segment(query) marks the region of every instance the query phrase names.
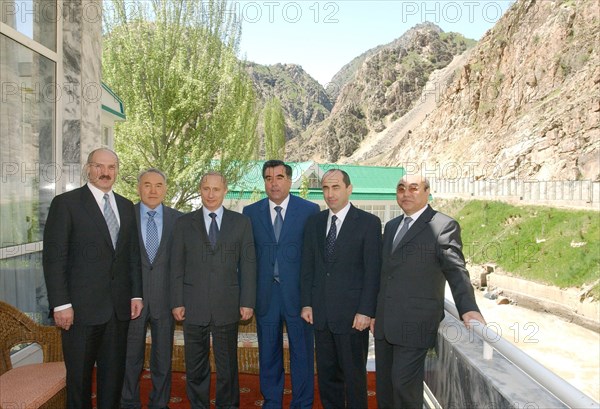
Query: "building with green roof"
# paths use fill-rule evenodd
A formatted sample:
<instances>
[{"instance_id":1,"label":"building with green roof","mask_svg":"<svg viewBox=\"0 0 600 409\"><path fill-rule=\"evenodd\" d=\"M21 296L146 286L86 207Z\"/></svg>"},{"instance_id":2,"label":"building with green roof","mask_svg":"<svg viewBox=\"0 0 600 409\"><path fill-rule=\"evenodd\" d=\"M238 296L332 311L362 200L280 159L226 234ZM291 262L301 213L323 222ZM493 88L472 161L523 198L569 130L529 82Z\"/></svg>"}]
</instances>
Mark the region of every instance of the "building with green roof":
<instances>
[{"instance_id":1,"label":"building with green roof","mask_svg":"<svg viewBox=\"0 0 600 409\"><path fill-rule=\"evenodd\" d=\"M323 210L325 206L321 189L321 179L324 173L331 169L341 169L349 174L353 188L353 192L349 200L357 207L377 215L384 223L402 213L396 202L396 186L400 178L406 173L402 167L391 167L327 164L319 164L313 161L306 162L287 162L293 169L291 193L303 197L320 205ZM262 175L262 168L264 161L255 161L238 183L229 186L225 204L228 208L239 211L246 205L266 197Z\"/></svg>"}]
</instances>

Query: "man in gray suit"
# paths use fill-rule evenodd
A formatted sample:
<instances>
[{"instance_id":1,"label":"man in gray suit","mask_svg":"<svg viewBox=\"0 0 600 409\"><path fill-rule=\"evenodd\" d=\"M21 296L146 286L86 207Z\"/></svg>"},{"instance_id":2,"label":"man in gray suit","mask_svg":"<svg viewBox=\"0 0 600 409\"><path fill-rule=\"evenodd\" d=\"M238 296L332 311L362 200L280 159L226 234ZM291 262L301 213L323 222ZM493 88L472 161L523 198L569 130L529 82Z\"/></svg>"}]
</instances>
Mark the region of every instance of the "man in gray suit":
<instances>
[{"instance_id":1,"label":"man in gray suit","mask_svg":"<svg viewBox=\"0 0 600 409\"><path fill-rule=\"evenodd\" d=\"M390 221L385 226L383 243L380 287L377 304L376 319L371 322L371 331L374 331L376 359L376 379L378 407L382 409L409 408L423 408L423 394L424 364L427 350L435 346L438 327L444 316L444 296L446 280L449 285L458 310L467 327L470 320L485 322L477 306L464 259L459 225L455 220L434 210L427 204L430 186L427 179L418 175L402 177L397 186L397 201L405 214Z\"/></svg>"},{"instance_id":2,"label":"man in gray suit","mask_svg":"<svg viewBox=\"0 0 600 409\"><path fill-rule=\"evenodd\" d=\"M146 305L139 318L132 320L129 326L125 378L121 398L121 408L141 408L139 378L143 367L145 350L146 330L150 323L152 343L151 348L150 365L152 388L148 405L150 409L166 408L169 402L171 386L171 360L173 343L174 321L168 300L169 294L169 277L168 269L169 253L175 221L181 216L180 212L162 204L167 191L167 182L165 174L157 169L151 168L142 172L138 177L138 190L140 202L135 205L142 265L143 295Z\"/></svg>"},{"instance_id":3,"label":"man in gray suit","mask_svg":"<svg viewBox=\"0 0 600 409\"><path fill-rule=\"evenodd\" d=\"M251 223L249 218L241 214L225 209L222 204L227 191L226 179L218 172L209 172L202 177L200 184L202 208L179 218L175 225L171 256L171 306L175 319L183 321L184 333L187 394L193 408L209 409L210 371L209 362L210 340L211 333L217 374L216 408L239 408L239 389L237 351L238 321L252 318L256 297L256 268L255 253Z\"/></svg>"}]
</instances>

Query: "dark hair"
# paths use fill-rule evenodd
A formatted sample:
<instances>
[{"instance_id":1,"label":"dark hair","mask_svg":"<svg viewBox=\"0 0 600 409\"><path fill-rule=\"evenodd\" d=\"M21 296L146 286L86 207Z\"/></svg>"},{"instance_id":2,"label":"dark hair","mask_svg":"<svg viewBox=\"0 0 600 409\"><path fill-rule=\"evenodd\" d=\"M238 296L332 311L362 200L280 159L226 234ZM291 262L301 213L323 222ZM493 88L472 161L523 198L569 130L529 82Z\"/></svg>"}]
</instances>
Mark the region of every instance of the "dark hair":
<instances>
[{"instance_id":1,"label":"dark hair","mask_svg":"<svg viewBox=\"0 0 600 409\"><path fill-rule=\"evenodd\" d=\"M348 187L351 183L350 177L349 177L348 173L343 170L339 169L335 168L337 169L331 169L325 172L322 177L321 180L323 180L327 177L332 173L336 172L340 172L342 175L342 179L346 187Z\"/></svg>"},{"instance_id":2,"label":"dark hair","mask_svg":"<svg viewBox=\"0 0 600 409\"><path fill-rule=\"evenodd\" d=\"M265 173L268 168L272 168L280 166L282 166L285 168L285 172L287 176L291 179L292 177L292 170L291 166L287 164L280 160L267 160L263 165L262 172L263 180L265 177Z\"/></svg>"}]
</instances>

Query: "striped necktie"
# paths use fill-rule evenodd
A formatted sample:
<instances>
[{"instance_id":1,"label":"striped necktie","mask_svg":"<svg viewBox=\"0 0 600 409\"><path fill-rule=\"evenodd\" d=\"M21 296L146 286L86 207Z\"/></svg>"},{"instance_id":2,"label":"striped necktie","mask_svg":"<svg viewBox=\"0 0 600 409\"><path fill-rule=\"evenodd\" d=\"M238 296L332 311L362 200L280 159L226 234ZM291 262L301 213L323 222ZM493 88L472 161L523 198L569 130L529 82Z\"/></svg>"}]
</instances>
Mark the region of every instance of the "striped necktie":
<instances>
[{"instance_id":1,"label":"striped necktie","mask_svg":"<svg viewBox=\"0 0 600 409\"><path fill-rule=\"evenodd\" d=\"M104 206L103 213L111 238L114 248L116 248L119 230L119 225L115 214L109 200L109 196L106 192L103 197L104 201Z\"/></svg>"}]
</instances>

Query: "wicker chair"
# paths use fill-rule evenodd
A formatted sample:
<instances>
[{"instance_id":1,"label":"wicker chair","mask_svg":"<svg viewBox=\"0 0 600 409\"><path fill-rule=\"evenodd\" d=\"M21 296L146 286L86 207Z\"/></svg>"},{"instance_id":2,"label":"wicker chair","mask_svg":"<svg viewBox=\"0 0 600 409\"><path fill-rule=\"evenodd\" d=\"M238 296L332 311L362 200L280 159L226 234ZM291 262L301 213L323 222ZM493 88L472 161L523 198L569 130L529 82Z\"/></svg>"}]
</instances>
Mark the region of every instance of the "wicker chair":
<instances>
[{"instance_id":1,"label":"wicker chair","mask_svg":"<svg viewBox=\"0 0 600 409\"><path fill-rule=\"evenodd\" d=\"M18 408L66 408L66 371L63 360L60 330L55 327L38 325L23 313L11 305L0 301L0 407L5 409ZM10 351L14 346L25 343L37 343L42 347L44 363L27 365L12 369Z\"/></svg>"}]
</instances>

